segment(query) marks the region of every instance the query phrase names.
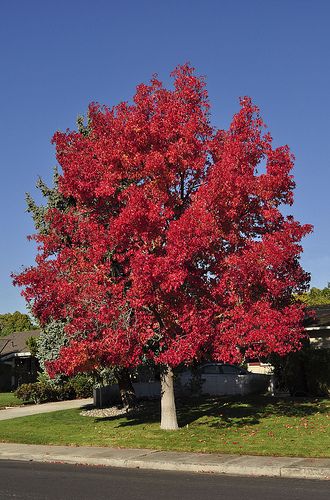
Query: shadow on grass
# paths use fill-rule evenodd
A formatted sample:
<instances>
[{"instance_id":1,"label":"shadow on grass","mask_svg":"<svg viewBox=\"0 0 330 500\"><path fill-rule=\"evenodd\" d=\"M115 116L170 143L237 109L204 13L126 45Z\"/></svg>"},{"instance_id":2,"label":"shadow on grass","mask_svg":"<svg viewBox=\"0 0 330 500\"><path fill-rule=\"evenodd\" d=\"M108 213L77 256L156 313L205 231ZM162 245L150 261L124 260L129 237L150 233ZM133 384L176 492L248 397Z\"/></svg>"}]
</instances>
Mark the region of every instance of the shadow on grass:
<instances>
[{"instance_id":1,"label":"shadow on grass","mask_svg":"<svg viewBox=\"0 0 330 500\"><path fill-rule=\"evenodd\" d=\"M199 426L206 426L214 428L228 428L259 424L262 419L274 417L288 417L305 418L317 413L329 413L329 405L325 400L293 398L280 398L257 396L259 397L232 397L212 398L208 397L185 399L178 399L177 404L177 411L179 426L182 427L192 424ZM143 402L140 407L124 416L105 417L96 419L96 423L102 421L118 421L117 427L125 427L129 426L155 423L160 421L160 406L159 401Z\"/></svg>"}]
</instances>

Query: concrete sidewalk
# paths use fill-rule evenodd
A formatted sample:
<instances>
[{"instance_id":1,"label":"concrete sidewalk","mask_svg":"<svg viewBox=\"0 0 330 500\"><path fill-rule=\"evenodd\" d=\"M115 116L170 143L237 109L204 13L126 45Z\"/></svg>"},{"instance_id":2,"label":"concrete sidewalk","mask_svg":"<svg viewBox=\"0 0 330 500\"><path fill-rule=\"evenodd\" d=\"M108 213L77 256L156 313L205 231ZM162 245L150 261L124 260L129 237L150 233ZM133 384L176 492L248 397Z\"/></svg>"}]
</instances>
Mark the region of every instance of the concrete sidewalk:
<instances>
[{"instance_id":1,"label":"concrete sidewalk","mask_svg":"<svg viewBox=\"0 0 330 500\"><path fill-rule=\"evenodd\" d=\"M30 405L15 407L8 408L0 410L0 421L14 418L19 417L28 416L37 414L69 409L78 408L88 405L93 404L93 398L88 398L86 399L81 399L65 401L47 403L35 405Z\"/></svg>"},{"instance_id":2,"label":"concrete sidewalk","mask_svg":"<svg viewBox=\"0 0 330 500\"><path fill-rule=\"evenodd\" d=\"M0 443L0 459L45 462L55 462L103 466L165 470L172 471L227 474L232 475L279 477L293 478L316 479L330 479L330 459L315 458L311 459L287 457L268 457L191 453L157 451L146 449L120 449L97 447L80 447L33 445L5 443Z\"/></svg>"}]
</instances>

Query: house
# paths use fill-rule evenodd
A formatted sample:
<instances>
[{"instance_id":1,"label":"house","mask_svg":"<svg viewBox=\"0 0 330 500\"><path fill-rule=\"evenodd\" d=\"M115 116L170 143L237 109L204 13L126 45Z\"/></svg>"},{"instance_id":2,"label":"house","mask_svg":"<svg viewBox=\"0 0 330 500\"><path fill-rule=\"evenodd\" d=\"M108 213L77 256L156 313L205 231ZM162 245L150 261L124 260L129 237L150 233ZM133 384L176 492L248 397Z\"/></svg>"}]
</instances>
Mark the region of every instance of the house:
<instances>
[{"instance_id":1,"label":"house","mask_svg":"<svg viewBox=\"0 0 330 500\"><path fill-rule=\"evenodd\" d=\"M32 337L37 337L41 334L40 330L31 330L33 331L20 332L16 332L4 337L0 337L0 392L2 392L14 390L23 383L34 382L36 379L39 366L37 359L32 356L27 345L27 341Z\"/></svg>"},{"instance_id":2,"label":"house","mask_svg":"<svg viewBox=\"0 0 330 500\"><path fill-rule=\"evenodd\" d=\"M314 316L306 320L305 325L306 325L305 329L308 335L309 340L312 347L317 349L324 348L330 348L330 303L325 305L316 306L309 308L315 312Z\"/></svg>"}]
</instances>

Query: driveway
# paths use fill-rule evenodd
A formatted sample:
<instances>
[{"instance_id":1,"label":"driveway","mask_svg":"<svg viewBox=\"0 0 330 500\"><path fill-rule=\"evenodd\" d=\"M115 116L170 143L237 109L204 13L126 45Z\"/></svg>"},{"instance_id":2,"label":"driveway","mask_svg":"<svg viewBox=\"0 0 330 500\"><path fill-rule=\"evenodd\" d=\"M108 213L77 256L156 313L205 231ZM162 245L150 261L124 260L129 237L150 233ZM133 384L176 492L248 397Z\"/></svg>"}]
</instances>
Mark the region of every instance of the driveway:
<instances>
[{"instance_id":1,"label":"driveway","mask_svg":"<svg viewBox=\"0 0 330 500\"><path fill-rule=\"evenodd\" d=\"M93 398L86 398L88 399L83 399L66 401L54 402L35 405L28 405L20 407L16 407L0 410L0 421L14 418L33 415L42 413L46 413L61 410L79 408L84 406L93 404Z\"/></svg>"}]
</instances>

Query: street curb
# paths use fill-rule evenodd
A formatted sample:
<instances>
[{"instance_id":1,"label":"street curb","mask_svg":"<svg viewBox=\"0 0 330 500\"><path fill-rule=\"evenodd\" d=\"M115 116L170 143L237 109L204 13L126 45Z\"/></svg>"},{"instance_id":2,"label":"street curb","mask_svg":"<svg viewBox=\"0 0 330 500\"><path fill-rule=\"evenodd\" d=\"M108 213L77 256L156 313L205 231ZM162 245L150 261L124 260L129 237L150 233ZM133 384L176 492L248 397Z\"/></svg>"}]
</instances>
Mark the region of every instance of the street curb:
<instances>
[{"instance_id":1,"label":"street curb","mask_svg":"<svg viewBox=\"0 0 330 500\"><path fill-rule=\"evenodd\" d=\"M55 462L84 465L171 471L222 474L259 477L273 477L330 480L330 459L312 459L289 457L270 457L189 453L167 452L144 449L116 449L96 447L77 447L15 444L11 443L0 443L0 460L8 460L42 462Z\"/></svg>"}]
</instances>

